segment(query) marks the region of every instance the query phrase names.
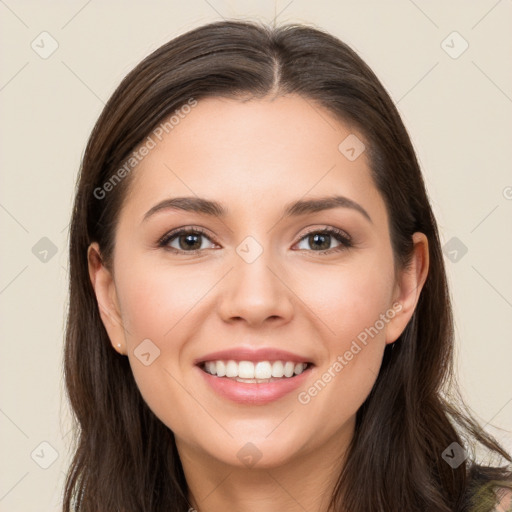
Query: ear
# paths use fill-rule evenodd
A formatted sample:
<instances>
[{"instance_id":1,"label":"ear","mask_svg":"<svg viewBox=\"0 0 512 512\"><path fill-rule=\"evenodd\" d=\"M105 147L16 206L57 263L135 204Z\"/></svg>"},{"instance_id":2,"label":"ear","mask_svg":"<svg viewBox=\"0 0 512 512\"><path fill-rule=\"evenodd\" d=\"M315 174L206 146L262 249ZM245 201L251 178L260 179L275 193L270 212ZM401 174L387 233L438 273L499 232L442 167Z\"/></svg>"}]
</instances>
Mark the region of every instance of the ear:
<instances>
[{"instance_id":1,"label":"ear","mask_svg":"<svg viewBox=\"0 0 512 512\"><path fill-rule=\"evenodd\" d=\"M412 238L414 245L410 263L406 268L402 269L397 277L394 293L393 309L396 313L394 317L389 321L386 331L386 343L393 343L402 333L407 325L413 314L420 296L421 291L428 275L429 263L429 253L428 240L425 234L416 231Z\"/></svg>"},{"instance_id":2,"label":"ear","mask_svg":"<svg viewBox=\"0 0 512 512\"><path fill-rule=\"evenodd\" d=\"M124 356L125 340L125 335L113 277L102 261L99 245L95 242L89 246L87 254L89 274L93 288L95 292L101 319L109 336L111 343L115 350Z\"/></svg>"}]
</instances>

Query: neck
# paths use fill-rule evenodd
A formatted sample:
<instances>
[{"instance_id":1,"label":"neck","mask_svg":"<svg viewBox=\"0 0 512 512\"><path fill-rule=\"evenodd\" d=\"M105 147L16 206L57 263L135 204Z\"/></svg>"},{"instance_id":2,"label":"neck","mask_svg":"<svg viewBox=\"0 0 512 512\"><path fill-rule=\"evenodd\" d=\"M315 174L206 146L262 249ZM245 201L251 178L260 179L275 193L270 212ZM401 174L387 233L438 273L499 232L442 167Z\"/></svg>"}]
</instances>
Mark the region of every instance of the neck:
<instances>
[{"instance_id":1,"label":"neck","mask_svg":"<svg viewBox=\"0 0 512 512\"><path fill-rule=\"evenodd\" d=\"M274 467L265 467L258 463L252 468L228 465L202 452L198 452L177 439L176 440L189 490L189 502L196 512L224 512L231 509L240 512L260 511L266 512L328 512L328 506L335 486L344 463L344 455L353 433L353 424L348 428L346 424L343 429L321 446L301 450L284 463Z\"/></svg>"}]
</instances>

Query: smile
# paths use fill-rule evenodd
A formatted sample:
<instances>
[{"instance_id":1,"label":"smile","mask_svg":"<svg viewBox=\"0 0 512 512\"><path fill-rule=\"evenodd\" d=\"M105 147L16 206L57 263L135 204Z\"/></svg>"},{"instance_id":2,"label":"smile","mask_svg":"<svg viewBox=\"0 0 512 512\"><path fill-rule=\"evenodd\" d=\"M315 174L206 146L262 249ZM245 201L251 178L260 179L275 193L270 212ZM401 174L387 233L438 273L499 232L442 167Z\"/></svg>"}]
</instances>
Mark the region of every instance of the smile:
<instances>
[{"instance_id":1,"label":"smile","mask_svg":"<svg viewBox=\"0 0 512 512\"><path fill-rule=\"evenodd\" d=\"M218 396L240 404L255 405L263 405L281 399L303 385L310 375L314 365L310 363L300 363L289 361L252 361L216 360L205 362L196 366L208 385Z\"/></svg>"},{"instance_id":2,"label":"smile","mask_svg":"<svg viewBox=\"0 0 512 512\"><path fill-rule=\"evenodd\" d=\"M202 365L202 369L211 375L235 379L239 382L247 382L251 383L258 382L271 382L277 379L284 378L291 378L304 372L310 363L296 363L292 361L247 361L240 361L230 360L226 361L218 360L216 361L207 361Z\"/></svg>"}]
</instances>

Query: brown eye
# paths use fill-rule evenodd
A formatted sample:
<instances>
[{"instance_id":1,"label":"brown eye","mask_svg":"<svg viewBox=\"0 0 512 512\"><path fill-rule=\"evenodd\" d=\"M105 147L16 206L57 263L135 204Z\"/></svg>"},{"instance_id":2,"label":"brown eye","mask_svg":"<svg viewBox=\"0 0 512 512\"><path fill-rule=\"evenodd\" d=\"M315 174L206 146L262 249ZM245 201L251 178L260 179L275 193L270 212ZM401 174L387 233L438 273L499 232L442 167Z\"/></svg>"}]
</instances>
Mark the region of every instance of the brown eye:
<instances>
[{"instance_id":1,"label":"brown eye","mask_svg":"<svg viewBox=\"0 0 512 512\"><path fill-rule=\"evenodd\" d=\"M190 250L188 249L196 250L201 248L202 243L201 239L203 235L194 233L190 233L185 235L178 235L177 239L179 243L179 248L183 250Z\"/></svg>"},{"instance_id":2,"label":"brown eye","mask_svg":"<svg viewBox=\"0 0 512 512\"><path fill-rule=\"evenodd\" d=\"M346 248L351 247L351 242L350 237L343 232L332 228L328 229L313 231L304 236L299 243L298 248L305 250L311 250L314 252L333 252L345 249Z\"/></svg>"},{"instance_id":3,"label":"brown eye","mask_svg":"<svg viewBox=\"0 0 512 512\"><path fill-rule=\"evenodd\" d=\"M323 233L315 233L317 234L308 235L308 242L311 248L315 249L326 250L330 249L331 241L331 235Z\"/></svg>"},{"instance_id":4,"label":"brown eye","mask_svg":"<svg viewBox=\"0 0 512 512\"><path fill-rule=\"evenodd\" d=\"M169 233L159 242L159 246L171 249L177 252L193 252L208 248L207 244L205 245L205 240L209 240L213 246L214 244L202 231L195 229L194 230L188 229L181 229L181 230Z\"/></svg>"}]
</instances>

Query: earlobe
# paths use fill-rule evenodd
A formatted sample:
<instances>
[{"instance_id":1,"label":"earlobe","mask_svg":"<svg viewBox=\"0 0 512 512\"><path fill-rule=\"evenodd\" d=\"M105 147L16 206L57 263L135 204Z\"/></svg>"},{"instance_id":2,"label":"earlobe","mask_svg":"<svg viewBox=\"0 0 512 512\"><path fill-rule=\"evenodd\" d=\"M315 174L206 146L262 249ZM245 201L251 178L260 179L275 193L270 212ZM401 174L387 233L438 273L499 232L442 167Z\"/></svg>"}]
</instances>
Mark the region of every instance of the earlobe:
<instances>
[{"instance_id":1,"label":"earlobe","mask_svg":"<svg viewBox=\"0 0 512 512\"><path fill-rule=\"evenodd\" d=\"M428 274L429 264L429 249L428 240L425 234L416 231L412 238L414 246L413 251L409 265L401 271L396 283L394 301L400 304L400 310L389 324L386 333L386 343L392 343L396 341L407 325L413 314L416 308L420 295Z\"/></svg>"},{"instance_id":2,"label":"earlobe","mask_svg":"<svg viewBox=\"0 0 512 512\"><path fill-rule=\"evenodd\" d=\"M100 316L113 346L119 353L124 354L122 349L125 345L124 331L113 276L103 263L99 246L96 241L89 246L87 254L89 275L97 300Z\"/></svg>"}]
</instances>

